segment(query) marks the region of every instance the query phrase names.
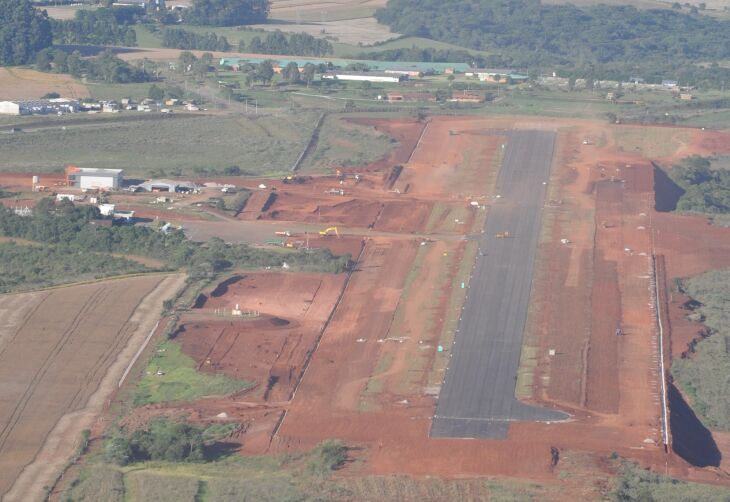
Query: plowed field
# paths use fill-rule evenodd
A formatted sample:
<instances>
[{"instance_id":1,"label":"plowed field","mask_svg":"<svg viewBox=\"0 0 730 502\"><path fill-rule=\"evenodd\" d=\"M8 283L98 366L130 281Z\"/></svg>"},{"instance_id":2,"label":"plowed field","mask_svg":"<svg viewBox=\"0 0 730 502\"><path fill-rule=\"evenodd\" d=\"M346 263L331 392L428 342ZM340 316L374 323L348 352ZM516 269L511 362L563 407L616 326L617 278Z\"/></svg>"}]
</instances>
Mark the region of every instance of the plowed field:
<instances>
[{"instance_id":1,"label":"plowed field","mask_svg":"<svg viewBox=\"0 0 730 502\"><path fill-rule=\"evenodd\" d=\"M58 471L73 453L82 428L90 426L137 348L128 346L133 339L138 346L161 313L161 302L182 284L179 276L147 276L135 278L115 280L32 293L0 296L0 403L0 494L7 500L32 500L41 498L43 485L51 482Z\"/></svg>"}]
</instances>

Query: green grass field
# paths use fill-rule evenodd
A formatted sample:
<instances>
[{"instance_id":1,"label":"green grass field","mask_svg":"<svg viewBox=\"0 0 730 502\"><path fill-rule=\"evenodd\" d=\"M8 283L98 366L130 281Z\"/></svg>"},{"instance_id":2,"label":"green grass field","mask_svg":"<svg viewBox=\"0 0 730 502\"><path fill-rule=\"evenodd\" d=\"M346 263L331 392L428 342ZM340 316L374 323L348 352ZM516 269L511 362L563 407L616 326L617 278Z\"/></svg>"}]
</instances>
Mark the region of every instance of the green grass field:
<instances>
[{"instance_id":1,"label":"green grass field","mask_svg":"<svg viewBox=\"0 0 730 502\"><path fill-rule=\"evenodd\" d=\"M278 174L287 172L308 142L317 117L315 112L302 111L290 114L250 116L160 115L153 120L135 121L124 120L124 114L102 123L68 125L63 131L63 121L52 121L59 129L27 130L21 133L0 135L0 171L42 172L57 171L69 164L87 167L124 169L128 177L139 176L187 176L222 171L225 167L236 165L246 174Z\"/></svg>"},{"instance_id":2,"label":"green grass field","mask_svg":"<svg viewBox=\"0 0 730 502\"><path fill-rule=\"evenodd\" d=\"M388 136L379 132L375 128L357 125L349 122L341 116L329 115L325 120L320 131L318 144L315 150L305 161L301 169L302 172L327 172L339 167L362 166L379 159L387 154L394 144Z\"/></svg>"},{"instance_id":3,"label":"green grass field","mask_svg":"<svg viewBox=\"0 0 730 502\"><path fill-rule=\"evenodd\" d=\"M221 396L237 392L252 387L252 382L234 380L222 375L211 375L197 371L194 360L182 352L180 347L175 341L166 341L161 344L147 366L134 396L134 404L138 406L146 404L170 401L188 401L211 395Z\"/></svg>"}]
</instances>

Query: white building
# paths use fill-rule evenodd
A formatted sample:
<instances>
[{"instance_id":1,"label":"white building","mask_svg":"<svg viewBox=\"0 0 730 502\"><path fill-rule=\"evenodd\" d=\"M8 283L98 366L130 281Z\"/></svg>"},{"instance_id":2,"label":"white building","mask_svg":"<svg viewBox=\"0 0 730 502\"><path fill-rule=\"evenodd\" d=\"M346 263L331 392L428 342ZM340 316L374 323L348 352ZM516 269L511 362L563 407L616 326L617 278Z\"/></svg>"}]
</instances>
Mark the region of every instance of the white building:
<instances>
[{"instance_id":1,"label":"white building","mask_svg":"<svg viewBox=\"0 0 730 502\"><path fill-rule=\"evenodd\" d=\"M391 74L383 72L359 72L337 71L333 71L322 74L322 79L349 81L364 81L390 83L397 83L408 79L408 75L398 74Z\"/></svg>"},{"instance_id":2,"label":"white building","mask_svg":"<svg viewBox=\"0 0 730 502\"><path fill-rule=\"evenodd\" d=\"M72 100L64 98L58 98L54 99L31 100L19 101L0 101L0 114L17 115L21 115L65 113L73 113L79 111L79 102L76 100Z\"/></svg>"},{"instance_id":3,"label":"white building","mask_svg":"<svg viewBox=\"0 0 730 502\"><path fill-rule=\"evenodd\" d=\"M104 169L84 168L70 167L66 169L67 185L89 190L115 190L119 189L123 182L123 170L119 169Z\"/></svg>"}]
</instances>

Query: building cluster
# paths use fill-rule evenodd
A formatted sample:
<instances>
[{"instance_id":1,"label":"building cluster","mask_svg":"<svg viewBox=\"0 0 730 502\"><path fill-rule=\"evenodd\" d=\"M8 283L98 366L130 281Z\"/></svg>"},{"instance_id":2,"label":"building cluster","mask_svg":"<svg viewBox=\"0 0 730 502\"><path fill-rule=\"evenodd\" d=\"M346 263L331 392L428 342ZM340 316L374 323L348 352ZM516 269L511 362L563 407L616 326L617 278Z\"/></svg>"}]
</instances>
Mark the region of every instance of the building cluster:
<instances>
[{"instance_id":1,"label":"building cluster","mask_svg":"<svg viewBox=\"0 0 730 502\"><path fill-rule=\"evenodd\" d=\"M41 115L75 113L79 112L98 113L117 113L123 110L149 112L154 110L164 113L170 113L175 109L183 108L188 111L200 111L199 107L195 102L171 98L159 102L149 98L136 102L128 98L124 98L119 101L114 100L88 101L81 102L77 100L64 98L50 99L5 101L0 101L0 114L25 116L26 115Z\"/></svg>"},{"instance_id":2,"label":"building cluster","mask_svg":"<svg viewBox=\"0 0 730 502\"><path fill-rule=\"evenodd\" d=\"M0 114L14 115L57 114L74 113L80 111L81 107L79 101L65 98L57 98L53 99L24 100L10 101L0 101Z\"/></svg>"}]
</instances>

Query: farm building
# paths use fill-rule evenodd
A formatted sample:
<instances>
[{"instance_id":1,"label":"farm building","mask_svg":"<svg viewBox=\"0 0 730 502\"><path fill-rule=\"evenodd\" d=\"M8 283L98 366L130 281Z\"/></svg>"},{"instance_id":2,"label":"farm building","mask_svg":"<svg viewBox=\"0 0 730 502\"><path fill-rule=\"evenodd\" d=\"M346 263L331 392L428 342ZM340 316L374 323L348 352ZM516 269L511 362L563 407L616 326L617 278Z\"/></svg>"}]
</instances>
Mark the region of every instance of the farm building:
<instances>
[{"instance_id":1,"label":"farm building","mask_svg":"<svg viewBox=\"0 0 730 502\"><path fill-rule=\"evenodd\" d=\"M79 102L76 100L72 100L64 98L58 98L54 99L29 100L21 101L0 101L0 114L17 115L47 114L62 113L71 113L79 111Z\"/></svg>"},{"instance_id":2,"label":"farm building","mask_svg":"<svg viewBox=\"0 0 730 502\"><path fill-rule=\"evenodd\" d=\"M464 91L457 93L453 93L452 97L449 101L453 102L464 103L481 103L485 101L485 97L484 94L474 91L468 91L464 90Z\"/></svg>"},{"instance_id":3,"label":"farm building","mask_svg":"<svg viewBox=\"0 0 730 502\"><path fill-rule=\"evenodd\" d=\"M433 75L435 71L431 70L424 70L417 67L401 67L399 68L393 68L385 69L384 73L390 74L405 75L409 77L417 78L422 77L425 75Z\"/></svg>"},{"instance_id":4,"label":"farm building","mask_svg":"<svg viewBox=\"0 0 730 502\"><path fill-rule=\"evenodd\" d=\"M473 69L465 73L466 76L476 76L481 81L499 83L520 83L528 80L528 76L514 72L514 70L508 69Z\"/></svg>"},{"instance_id":5,"label":"farm building","mask_svg":"<svg viewBox=\"0 0 730 502\"><path fill-rule=\"evenodd\" d=\"M139 185L138 188L150 192L192 192L196 187L193 183L182 181L178 181L166 179L161 179L157 180L149 180ZM131 189L136 187L130 187Z\"/></svg>"},{"instance_id":6,"label":"farm building","mask_svg":"<svg viewBox=\"0 0 730 502\"><path fill-rule=\"evenodd\" d=\"M408 92L404 93L394 92L389 92L386 96L388 102L431 102L436 101L436 97L434 94L426 92Z\"/></svg>"},{"instance_id":7,"label":"farm building","mask_svg":"<svg viewBox=\"0 0 730 502\"><path fill-rule=\"evenodd\" d=\"M77 187L83 189L115 190L119 189L123 182L123 170L119 169L106 169L80 168L73 166L68 166L65 171L67 184L68 186Z\"/></svg>"},{"instance_id":8,"label":"farm building","mask_svg":"<svg viewBox=\"0 0 730 502\"><path fill-rule=\"evenodd\" d=\"M397 83L408 80L408 76L400 74L390 74L383 72L360 72L338 71L333 71L322 74L322 79L348 81L363 81L389 83Z\"/></svg>"}]
</instances>

